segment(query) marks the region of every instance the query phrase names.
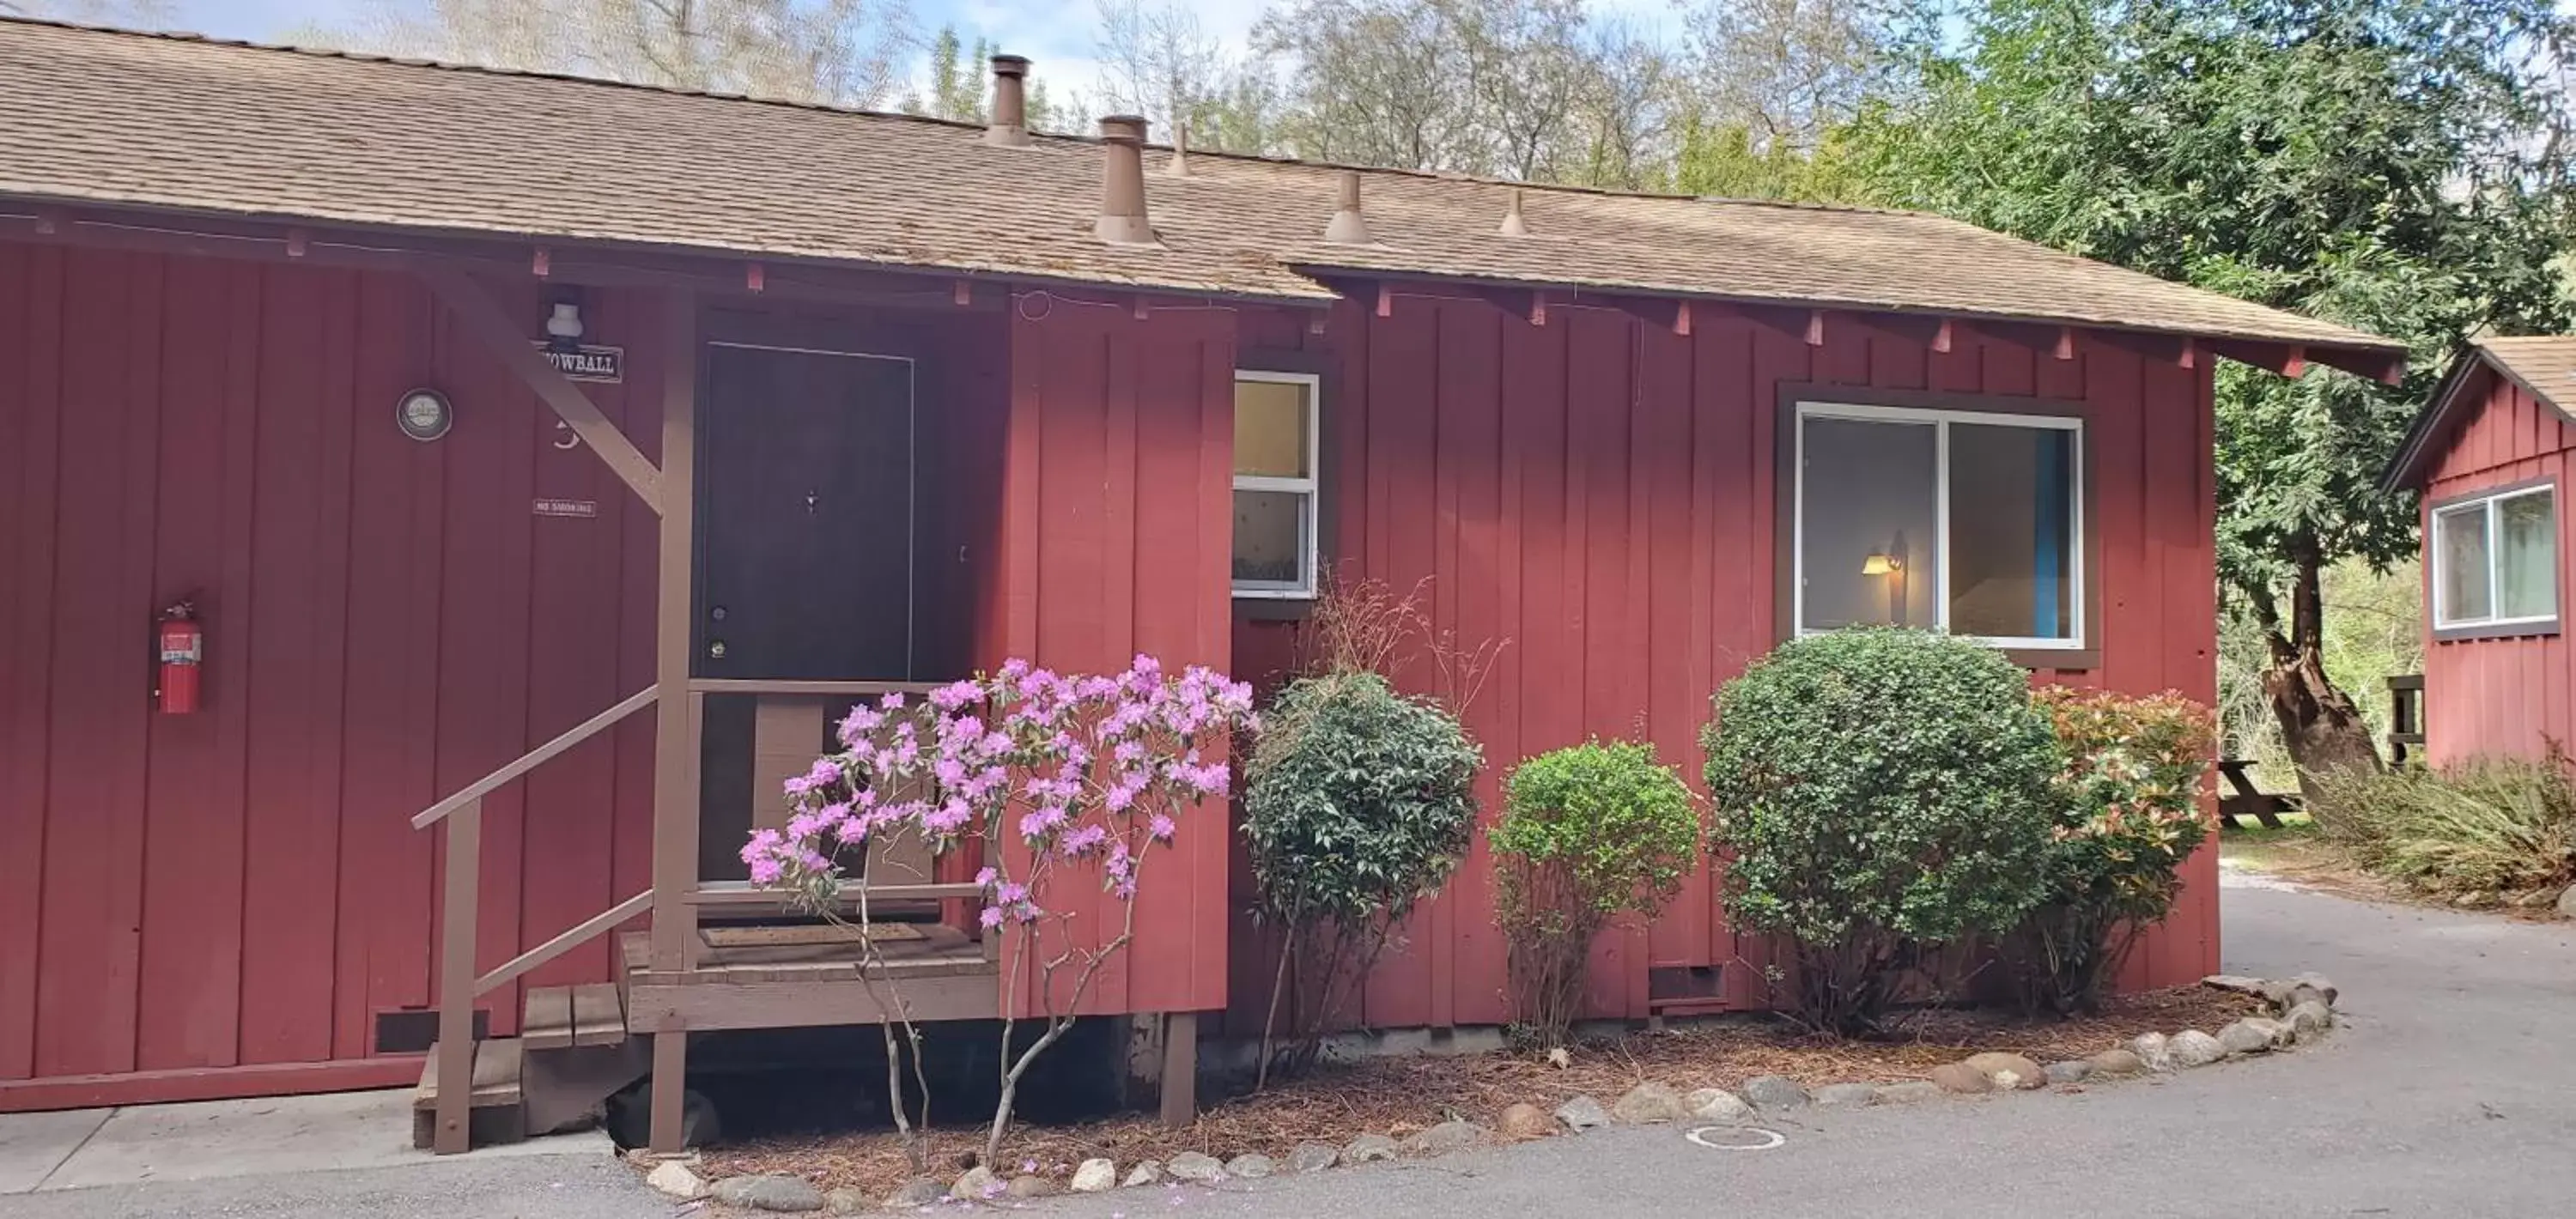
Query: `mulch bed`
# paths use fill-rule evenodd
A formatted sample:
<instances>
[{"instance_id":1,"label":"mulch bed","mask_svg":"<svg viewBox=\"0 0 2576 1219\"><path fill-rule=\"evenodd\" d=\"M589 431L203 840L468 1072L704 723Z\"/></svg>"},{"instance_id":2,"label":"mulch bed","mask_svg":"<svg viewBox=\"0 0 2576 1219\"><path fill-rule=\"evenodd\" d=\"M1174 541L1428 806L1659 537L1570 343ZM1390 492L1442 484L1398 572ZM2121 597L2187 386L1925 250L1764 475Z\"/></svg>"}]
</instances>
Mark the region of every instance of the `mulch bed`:
<instances>
[{"instance_id":1,"label":"mulch bed","mask_svg":"<svg viewBox=\"0 0 2576 1219\"><path fill-rule=\"evenodd\" d=\"M996 1173L1031 1171L1061 1179L1085 1157L1108 1157L1126 1166L1195 1150L1223 1159L1251 1151L1282 1159L1302 1141L1340 1146L1362 1132L1404 1135L1455 1117L1491 1124L1503 1107L1524 1101L1548 1110L1580 1092L1608 1104L1639 1083L1658 1079L1679 1088L1733 1087L1749 1077L1776 1073L1810 1086L1849 1081L1888 1082L1922 1078L1934 1067L1985 1050L2018 1052L2045 1064L2124 1045L2138 1034L2194 1028L2210 1032L2262 1008L2253 997L2193 985L2122 997L2097 1016L2029 1021L1995 1012L1942 1010L1914 1013L1890 1039L1866 1042L1807 1039L1768 1017L1734 1017L1580 1046L1563 1069L1536 1054L1498 1053L1449 1057L1387 1057L1330 1067L1258 1094L1215 1102L1189 1130L1164 1129L1148 1114L1059 1127L1021 1127L1013 1132ZM705 1171L713 1177L780 1172L804 1177L825 1188L852 1186L883 1195L910 1176L900 1143L892 1132L879 1130L803 1138L772 1138L708 1150ZM969 1165L981 1142L980 1129L961 1127L938 1131L930 1172L951 1177Z\"/></svg>"}]
</instances>

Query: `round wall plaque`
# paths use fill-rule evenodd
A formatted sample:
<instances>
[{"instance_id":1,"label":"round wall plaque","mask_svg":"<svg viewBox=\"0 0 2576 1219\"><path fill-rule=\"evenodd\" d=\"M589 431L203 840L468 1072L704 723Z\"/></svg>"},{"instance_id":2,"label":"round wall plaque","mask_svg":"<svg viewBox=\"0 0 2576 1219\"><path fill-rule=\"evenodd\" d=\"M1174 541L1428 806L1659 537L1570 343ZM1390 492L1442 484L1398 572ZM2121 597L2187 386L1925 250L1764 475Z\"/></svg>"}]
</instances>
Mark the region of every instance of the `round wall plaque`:
<instances>
[{"instance_id":1,"label":"round wall plaque","mask_svg":"<svg viewBox=\"0 0 2576 1219\"><path fill-rule=\"evenodd\" d=\"M445 435L453 424L453 410L449 400L436 390L424 388L406 392L398 403L397 422L404 434L417 441L433 441Z\"/></svg>"}]
</instances>

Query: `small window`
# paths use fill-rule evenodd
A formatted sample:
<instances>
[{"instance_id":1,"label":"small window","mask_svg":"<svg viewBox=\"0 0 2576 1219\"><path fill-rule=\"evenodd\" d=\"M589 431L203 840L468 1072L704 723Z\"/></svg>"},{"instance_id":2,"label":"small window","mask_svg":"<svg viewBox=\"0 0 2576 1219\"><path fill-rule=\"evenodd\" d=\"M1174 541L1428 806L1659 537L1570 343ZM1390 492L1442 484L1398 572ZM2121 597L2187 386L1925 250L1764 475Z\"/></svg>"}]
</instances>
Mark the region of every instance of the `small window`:
<instances>
[{"instance_id":1,"label":"small window","mask_svg":"<svg viewBox=\"0 0 2576 1219\"><path fill-rule=\"evenodd\" d=\"M2554 628L2557 618L2555 487L2542 485L2444 505L2433 510L2433 597L2436 629L2510 627Z\"/></svg>"},{"instance_id":2,"label":"small window","mask_svg":"<svg viewBox=\"0 0 2576 1219\"><path fill-rule=\"evenodd\" d=\"M1319 378L1312 374L1241 371L1235 377L1232 579L1238 597L1309 598L1315 594L1318 557L1318 414Z\"/></svg>"},{"instance_id":3,"label":"small window","mask_svg":"<svg viewBox=\"0 0 2576 1219\"><path fill-rule=\"evenodd\" d=\"M1801 404L1798 414L1795 620L1802 634L1852 625L1929 627L2017 648L2083 647L2080 419L1835 404Z\"/></svg>"}]
</instances>

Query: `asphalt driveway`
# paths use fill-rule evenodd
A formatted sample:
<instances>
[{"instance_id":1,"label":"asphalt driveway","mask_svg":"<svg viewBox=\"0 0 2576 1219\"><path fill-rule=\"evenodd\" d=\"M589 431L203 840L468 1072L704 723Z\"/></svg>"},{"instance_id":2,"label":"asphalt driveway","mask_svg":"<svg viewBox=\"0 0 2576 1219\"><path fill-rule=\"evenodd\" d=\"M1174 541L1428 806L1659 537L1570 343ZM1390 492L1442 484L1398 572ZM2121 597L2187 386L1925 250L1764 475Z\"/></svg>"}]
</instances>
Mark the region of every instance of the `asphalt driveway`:
<instances>
[{"instance_id":1,"label":"asphalt driveway","mask_svg":"<svg viewBox=\"0 0 2576 1219\"><path fill-rule=\"evenodd\" d=\"M1621 1129L1439 1159L1194 1190L1131 1191L1030 1205L1029 1212L1095 1219L1215 1215L1278 1219L1498 1219L1505 1216L2203 1216L2534 1216L2576 1214L2576 924L2534 925L2249 885L2238 879L2223 894L2228 970L2263 975L2322 970L2344 989L2343 1027L2326 1044L2289 1055L2093 1089L1812 1114L1766 1123L1784 1137L1773 1150L1733 1151L1695 1146L1676 1128ZM0 1198L0 1216L57 1219L134 1215L559 1217L563 1219L666 1219L677 1210L607 1158L480 1158L236 1180L71 1190Z\"/></svg>"}]
</instances>

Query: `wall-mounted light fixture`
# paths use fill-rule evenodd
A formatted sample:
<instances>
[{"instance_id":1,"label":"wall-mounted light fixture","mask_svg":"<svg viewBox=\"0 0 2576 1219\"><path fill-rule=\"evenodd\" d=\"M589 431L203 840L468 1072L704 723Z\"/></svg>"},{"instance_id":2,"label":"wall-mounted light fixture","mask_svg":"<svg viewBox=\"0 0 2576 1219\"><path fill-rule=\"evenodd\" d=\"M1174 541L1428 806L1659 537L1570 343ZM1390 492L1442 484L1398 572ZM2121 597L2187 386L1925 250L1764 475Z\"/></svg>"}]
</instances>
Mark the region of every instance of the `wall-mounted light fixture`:
<instances>
[{"instance_id":1,"label":"wall-mounted light fixture","mask_svg":"<svg viewBox=\"0 0 2576 1219\"><path fill-rule=\"evenodd\" d=\"M551 312L545 324L549 347L555 351L567 353L575 352L585 332L579 302L572 300L558 300L551 305Z\"/></svg>"}]
</instances>

